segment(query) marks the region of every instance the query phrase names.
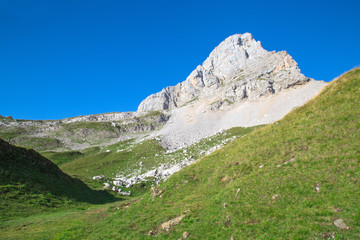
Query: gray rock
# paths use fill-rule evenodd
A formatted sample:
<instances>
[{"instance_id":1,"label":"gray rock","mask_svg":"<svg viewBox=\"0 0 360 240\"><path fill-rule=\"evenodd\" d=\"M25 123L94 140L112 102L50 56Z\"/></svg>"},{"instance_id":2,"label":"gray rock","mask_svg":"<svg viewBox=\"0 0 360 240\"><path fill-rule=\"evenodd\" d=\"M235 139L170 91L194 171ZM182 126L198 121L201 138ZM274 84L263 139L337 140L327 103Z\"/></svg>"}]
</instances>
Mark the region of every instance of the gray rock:
<instances>
[{"instance_id":1,"label":"gray rock","mask_svg":"<svg viewBox=\"0 0 360 240\"><path fill-rule=\"evenodd\" d=\"M342 229L349 229L349 227L344 223L343 219L337 219L334 221L334 225L339 228Z\"/></svg>"},{"instance_id":2,"label":"gray rock","mask_svg":"<svg viewBox=\"0 0 360 240\"><path fill-rule=\"evenodd\" d=\"M100 176L95 176L94 175L93 180L104 180L105 175L104 177L104 175L98 175Z\"/></svg>"},{"instance_id":3,"label":"gray rock","mask_svg":"<svg viewBox=\"0 0 360 240\"><path fill-rule=\"evenodd\" d=\"M161 91L146 98L138 107L138 112L172 109L184 105L190 101L209 96L218 95L221 99L233 102L240 101L245 98L254 99L264 95L274 94L278 91L300 84L307 83L310 79L301 74L296 62L292 58L286 51L276 52L275 51L269 52L264 49L259 41L255 41L250 33L236 34L227 38L215 48L201 66L198 66L188 77L185 81L180 83L175 86L166 87Z\"/></svg>"},{"instance_id":4,"label":"gray rock","mask_svg":"<svg viewBox=\"0 0 360 240\"><path fill-rule=\"evenodd\" d=\"M181 221L185 216L186 215L182 215L180 216L175 218L161 224L161 226L160 226L162 230L164 230L168 232L172 227L177 225L181 223Z\"/></svg>"},{"instance_id":5,"label":"gray rock","mask_svg":"<svg viewBox=\"0 0 360 240\"><path fill-rule=\"evenodd\" d=\"M185 231L182 235L182 239L185 239L189 237L190 235L190 233L186 232Z\"/></svg>"},{"instance_id":6,"label":"gray rock","mask_svg":"<svg viewBox=\"0 0 360 240\"><path fill-rule=\"evenodd\" d=\"M131 195L131 191L129 192L119 192L120 195L126 196L130 196Z\"/></svg>"},{"instance_id":7,"label":"gray rock","mask_svg":"<svg viewBox=\"0 0 360 240\"><path fill-rule=\"evenodd\" d=\"M117 181L113 181L113 183L114 185L119 187L123 186L123 182L118 180Z\"/></svg>"}]
</instances>

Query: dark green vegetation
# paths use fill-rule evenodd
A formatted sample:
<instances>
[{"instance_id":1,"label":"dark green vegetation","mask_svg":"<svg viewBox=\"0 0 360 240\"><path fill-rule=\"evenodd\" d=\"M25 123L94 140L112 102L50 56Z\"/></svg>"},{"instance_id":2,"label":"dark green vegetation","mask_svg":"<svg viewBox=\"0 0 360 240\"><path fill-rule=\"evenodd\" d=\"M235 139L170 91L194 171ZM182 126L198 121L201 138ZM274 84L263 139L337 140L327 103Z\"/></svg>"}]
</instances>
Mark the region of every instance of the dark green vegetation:
<instances>
[{"instance_id":1,"label":"dark green vegetation","mask_svg":"<svg viewBox=\"0 0 360 240\"><path fill-rule=\"evenodd\" d=\"M16 147L0 139L0 201L1 219L5 219L16 216L27 216L38 212L42 212L53 208L57 208L67 206L72 207L76 204L80 206L80 203L95 204L103 203L116 200L113 196L104 191L94 191L78 179L75 179L64 173L52 162L33 150Z\"/></svg>"},{"instance_id":2,"label":"dark green vegetation","mask_svg":"<svg viewBox=\"0 0 360 240\"><path fill-rule=\"evenodd\" d=\"M81 211L66 211L5 222L0 225L0 238L15 239L37 239L41 238L72 239L180 239L184 232L190 233L189 239L278 239L360 239L360 233L360 69L355 69L329 84L321 94L302 107L296 109L279 122L255 130L229 144L223 148L176 173L167 181L159 185L160 194L153 195L149 189L143 196L105 205L100 208ZM170 231L162 230L161 224L185 213L180 224L171 227ZM350 229L339 229L334 224L335 219L341 219ZM74 163L81 158L75 158L65 165ZM157 236L147 236L151 230ZM206 140L210 144L213 140Z\"/></svg>"},{"instance_id":3,"label":"dark green vegetation","mask_svg":"<svg viewBox=\"0 0 360 240\"><path fill-rule=\"evenodd\" d=\"M21 136L15 138L11 140L11 143L17 145L19 144L23 147L34 149L40 151L48 149L53 149L58 148L63 146L63 143L57 139L53 138L46 137L33 137Z\"/></svg>"},{"instance_id":4,"label":"dark green vegetation","mask_svg":"<svg viewBox=\"0 0 360 240\"><path fill-rule=\"evenodd\" d=\"M109 146L93 154L85 154L85 156L62 166L62 169L70 174L88 177L99 175L104 175L108 177L115 177L116 174L128 169L134 169L138 168L142 158L147 158L147 164L151 164L151 168L156 160L154 157L156 153L160 153L165 150L157 144L155 140L149 140L145 141L140 144L133 144L133 140L129 140ZM118 149L124 150L120 152L117 152ZM110 150L110 153L105 151Z\"/></svg>"},{"instance_id":5,"label":"dark green vegetation","mask_svg":"<svg viewBox=\"0 0 360 240\"><path fill-rule=\"evenodd\" d=\"M79 151L73 151L59 152L55 152L52 151L48 152L43 152L42 155L49 159L51 159L56 165L61 166L68 162L70 162L84 155L83 154L83 153Z\"/></svg>"}]
</instances>

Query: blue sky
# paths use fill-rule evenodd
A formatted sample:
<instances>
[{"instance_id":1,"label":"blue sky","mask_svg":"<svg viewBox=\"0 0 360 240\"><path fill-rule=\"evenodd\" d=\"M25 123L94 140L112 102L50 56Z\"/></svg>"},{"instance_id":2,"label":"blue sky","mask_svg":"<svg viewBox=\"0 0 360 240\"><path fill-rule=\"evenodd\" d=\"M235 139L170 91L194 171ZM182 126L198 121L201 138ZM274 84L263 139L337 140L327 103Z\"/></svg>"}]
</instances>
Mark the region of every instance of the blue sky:
<instances>
[{"instance_id":1,"label":"blue sky","mask_svg":"<svg viewBox=\"0 0 360 240\"><path fill-rule=\"evenodd\" d=\"M267 1L263 0L251 1L186 1L104 0L100 1L54 0L0 0L0 115L22 119L57 119L81 115L119 111L135 111L139 103L150 94L160 91L164 87L183 81L197 65L202 64L214 47L231 34L248 32L252 33L255 39L261 41L265 50L287 50L298 63L301 70L306 76L327 81L360 64L360 0L326 1Z\"/></svg>"}]
</instances>

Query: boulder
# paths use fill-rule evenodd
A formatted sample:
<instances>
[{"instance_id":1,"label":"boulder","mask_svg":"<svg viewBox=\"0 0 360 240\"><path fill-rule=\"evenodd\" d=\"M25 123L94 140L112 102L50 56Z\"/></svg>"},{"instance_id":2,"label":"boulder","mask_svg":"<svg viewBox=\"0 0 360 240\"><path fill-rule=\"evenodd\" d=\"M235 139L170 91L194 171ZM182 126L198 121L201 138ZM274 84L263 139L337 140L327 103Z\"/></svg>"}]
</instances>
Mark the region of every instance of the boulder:
<instances>
[{"instance_id":1,"label":"boulder","mask_svg":"<svg viewBox=\"0 0 360 240\"><path fill-rule=\"evenodd\" d=\"M161 230L170 231L171 227L179 224L181 221L185 216L186 215L182 215L178 217L177 217L166 222L160 225L161 229Z\"/></svg>"},{"instance_id":2,"label":"boulder","mask_svg":"<svg viewBox=\"0 0 360 240\"><path fill-rule=\"evenodd\" d=\"M122 187L123 186L123 182L119 180L115 181L113 181L113 183L115 186Z\"/></svg>"},{"instance_id":3,"label":"boulder","mask_svg":"<svg viewBox=\"0 0 360 240\"><path fill-rule=\"evenodd\" d=\"M334 225L339 228L342 229L346 229L346 230L350 228L344 223L343 219L337 219L334 221Z\"/></svg>"},{"instance_id":4,"label":"boulder","mask_svg":"<svg viewBox=\"0 0 360 240\"><path fill-rule=\"evenodd\" d=\"M99 176L95 176L94 175L93 180L104 180L105 176L104 175L100 175Z\"/></svg>"}]
</instances>

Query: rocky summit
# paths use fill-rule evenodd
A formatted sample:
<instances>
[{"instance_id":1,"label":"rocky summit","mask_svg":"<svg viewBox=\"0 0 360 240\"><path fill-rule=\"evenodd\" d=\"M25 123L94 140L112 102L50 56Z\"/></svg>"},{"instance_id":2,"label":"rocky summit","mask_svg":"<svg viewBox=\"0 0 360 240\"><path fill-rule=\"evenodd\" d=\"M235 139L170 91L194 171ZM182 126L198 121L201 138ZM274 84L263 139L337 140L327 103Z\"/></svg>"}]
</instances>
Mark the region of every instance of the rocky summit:
<instances>
[{"instance_id":1,"label":"rocky summit","mask_svg":"<svg viewBox=\"0 0 360 240\"><path fill-rule=\"evenodd\" d=\"M253 100L266 95L275 94L283 89L287 89L296 85L302 85L312 80L304 76L300 71L297 64L286 51L276 52L274 51L270 52L265 50L262 46L260 41L256 41L250 33L244 34L236 34L226 39L210 53L209 57L191 73L185 81L180 83L175 86L166 87L161 91L146 98L139 106L138 111L142 112L147 111L156 111L177 108L183 106L192 101L217 96L217 100L214 104L214 108L220 108L229 103L241 101L245 99Z\"/></svg>"},{"instance_id":2,"label":"rocky summit","mask_svg":"<svg viewBox=\"0 0 360 240\"><path fill-rule=\"evenodd\" d=\"M226 39L215 48L201 66L197 67L188 77L185 81L174 86L166 87L160 92L149 96L139 105L138 112L157 111L165 111L171 114L170 120L160 131L154 134L161 136L163 146L173 150L187 146L207 137L211 136L222 130L238 126L247 127L271 123L280 119L293 109L302 105L317 94L327 84L322 81L316 81L303 75L300 71L297 64L286 51L276 52L269 52L264 49L259 41L256 41L250 33L232 35Z\"/></svg>"}]
</instances>

